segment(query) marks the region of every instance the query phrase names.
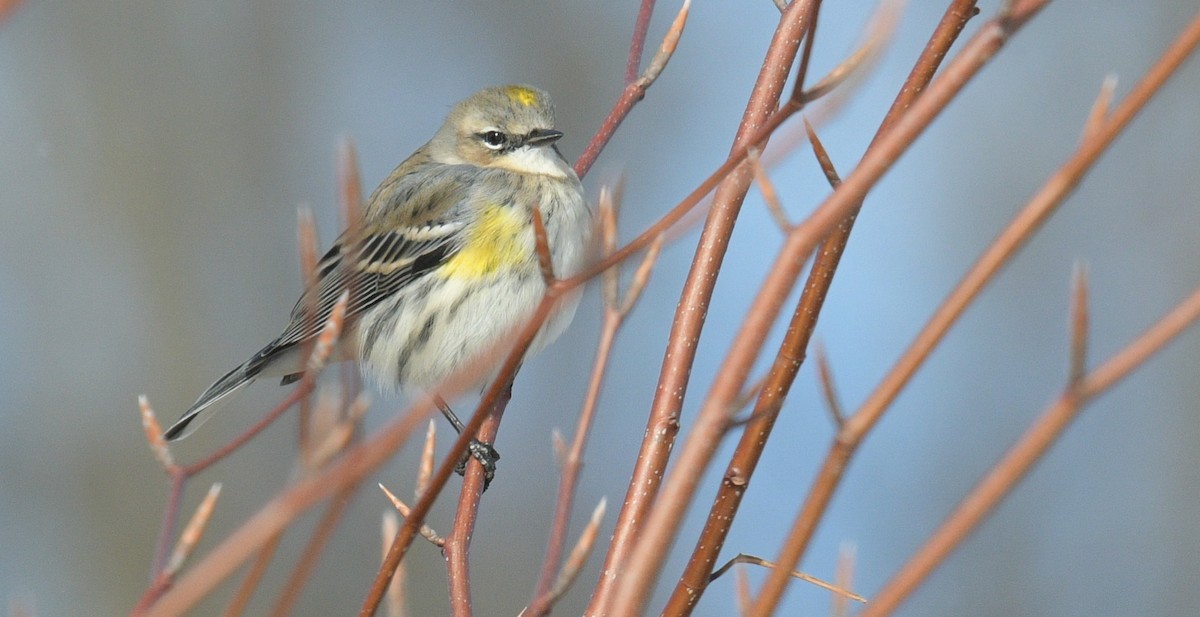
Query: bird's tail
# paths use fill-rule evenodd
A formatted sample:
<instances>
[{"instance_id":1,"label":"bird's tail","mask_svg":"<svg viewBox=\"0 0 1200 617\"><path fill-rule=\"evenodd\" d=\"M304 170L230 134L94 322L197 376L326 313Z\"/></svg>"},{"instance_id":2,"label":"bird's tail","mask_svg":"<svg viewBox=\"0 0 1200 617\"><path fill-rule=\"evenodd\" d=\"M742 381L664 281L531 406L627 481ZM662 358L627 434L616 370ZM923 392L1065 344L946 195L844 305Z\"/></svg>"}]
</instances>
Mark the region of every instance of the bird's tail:
<instances>
[{"instance_id":1,"label":"bird's tail","mask_svg":"<svg viewBox=\"0 0 1200 617\"><path fill-rule=\"evenodd\" d=\"M203 392L194 404L173 424L163 433L166 440L177 440L187 436L211 417L222 407L221 403L228 397L252 382L270 364L280 356L282 349L273 342L254 355L251 359L231 371L219 379Z\"/></svg>"}]
</instances>

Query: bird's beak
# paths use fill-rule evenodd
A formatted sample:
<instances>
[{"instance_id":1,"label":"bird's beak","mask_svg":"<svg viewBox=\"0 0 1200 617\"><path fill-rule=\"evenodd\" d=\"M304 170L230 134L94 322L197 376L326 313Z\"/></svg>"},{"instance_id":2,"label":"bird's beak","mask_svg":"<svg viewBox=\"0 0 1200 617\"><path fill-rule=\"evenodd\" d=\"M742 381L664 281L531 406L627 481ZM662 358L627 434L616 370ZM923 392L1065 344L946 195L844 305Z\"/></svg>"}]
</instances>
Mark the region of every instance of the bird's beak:
<instances>
[{"instance_id":1,"label":"bird's beak","mask_svg":"<svg viewBox=\"0 0 1200 617\"><path fill-rule=\"evenodd\" d=\"M554 143L563 136L563 132L552 129L534 129L529 133L524 142L527 145L538 147L548 146Z\"/></svg>"}]
</instances>

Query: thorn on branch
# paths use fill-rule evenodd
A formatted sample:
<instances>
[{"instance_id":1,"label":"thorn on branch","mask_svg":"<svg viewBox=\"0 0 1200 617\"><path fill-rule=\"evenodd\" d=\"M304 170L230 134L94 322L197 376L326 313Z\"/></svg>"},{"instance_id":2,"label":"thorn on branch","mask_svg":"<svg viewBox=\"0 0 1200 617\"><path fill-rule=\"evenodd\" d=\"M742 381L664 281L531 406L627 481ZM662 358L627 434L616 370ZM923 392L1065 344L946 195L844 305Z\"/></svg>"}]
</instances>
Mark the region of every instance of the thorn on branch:
<instances>
[{"instance_id":1,"label":"thorn on branch","mask_svg":"<svg viewBox=\"0 0 1200 617\"><path fill-rule=\"evenodd\" d=\"M785 234L791 231L792 225L783 209L776 190L761 161L759 149L752 149L747 150L747 160L767 208L776 224Z\"/></svg>"},{"instance_id":2,"label":"thorn on branch","mask_svg":"<svg viewBox=\"0 0 1200 617\"><path fill-rule=\"evenodd\" d=\"M1068 388L1072 391L1077 390L1086 373L1088 338L1090 315L1088 300L1088 279L1086 267L1082 264L1077 264L1074 271L1072 286L1072 298L1070 316L1071 326L1069 371L1068 376Z\"/></svg>"},{"instance_id":3,"label":"thorn on branch","mask_svg":"<svg viewBox=\"0 0 1200 617\"><path fill-rule=\"evenodd\" d=\"M202 536L207 524L210 519L221 491L221 483L214 483L185 527L165 567L164 574L171 579L181 568L186 559L191 555Z\"/></svg>"},{"instance_id":4,"label":"thorn on branch","mask_svg":"<svg viewBox=\"0 0 1200 617\"><path fill-rule=\"evenodd\" d=\"M808 139L817 160L827 180L830 184L832 188L836 189L841 183L841 178L833 164L829 155L807 118L803 118L803 122Z\"/></svg>"},{"instance_id":5,"label":"thorn on branch","mask_svg":"<svg viewBox=\"0 0 1200 617\"><path fill-rule=\"evenodd\" d=\"M665 68L677 46L687 21L691 0L685 0L666 34L657 52L645 69L635 82L640 89L646 89L654 82Z\"/></svg>"},{"instance_id":6,"label":"thorn on branch","mask_svg":"<svg viewBox=\"0 0 1200 617\"><path fill-rule=\"evenodd\" d=\"M730 416L749 406L753 401L759 397L768 377L763 376L753 382L753 384L738 396L731 405ZM730 420L726 430L731 430L749 423L756 417L753 413L744 418Z\"/></svg>"},{"instance_id":7,"label":"thorn on branch","mask_svg":"<svg viewBox=\"0 0 1200 617\"><path fill-rule=\"evenodd\" d=\"M143 428L150 448L156 459L169 474L175 474L179 469L174 460L167 443L163 436L161 427L152 408L148 402L148 398L144 395L139 395L138 400Z\"/></svg>"},{"instance_id":8,"label":"thorn on branch","mask_svg":"<svg viewBox=\"0 0 1200 617\"><path fill-rule=\"evenodd\" d=\"M814 345L814 355L816 362L821 389L829 412L836 426L840 429L845 425L845 415L835 387L831 369L829 365L827 355L822 344Z\"/></svg>"},{"instance_id":9,"label":"thorn on branch","mask_svg":"<svg viewBox=\"0 0 1200 617\"><path fill-rule=\"evenodd\" d=\"M565 561L550 593L552 604L566 592L577 578L594 546L606 508L606 498L602 498L594 509L587 525L584 529L575 545Z\"/></svg>"},{"instance_id":10,"label":"thorn on branch","mask_svg":"<svg viewBox=\"0 0 1200 617\"><path fill-rule=\"evenodd\" d=\"M434 472L435 462L436 436L436 421L430 420L427 430L424 444L420 458L418 473L415 485L414 495L416 499L420 499L427 489L430 481Z\"/></svg>"},{"instance_id":11,"label":"thorn on branch","mask_svg":"<svg viewBox=\"0 0 1200 617\"><path fill-rule=\"evenodd\" d=\"M1099 92L1090 110L1082 131L1081 143L1086 143L1094 139L1109 117L1111 104L1117 83L1117 78L1116 74L1109 74L1103 81Z\"/></svg>"},{"instance_id":12,"label":"thorn on branch","mask_svg":"<svg viewBox=\"0 0 1200 617\"><path fill-rule=\"evenodd\" d=\"M411 508L391 492L381 483L377 485L385 494L402 517L406 519L410 516ZM439 534L427 524L422 523L419 530L419 534L427 540L439 548L443 548L446 541L444 537Z\"/></svg>"},{"instance_id":13,"label":"thorn on branch","mask_svg":"<svg viewBox=\"0 0 1200 617\"><path fill-rule=\"evenodd\" d=\"M568 446L561 432L557 428L553 428L551 434L552 446L556 463L561 468L566 465L569 452Z\"/></svg>"},{"instance_id":14,"label":"thorn on branch","mask_svg":"<svg viewBox=\"0 0 1200 617\"><path fill-rule=\"evenodd\" d=\"M309 358L308 365L305 371L314 377L323 370L330 356L340 335L345 317L349 298L349 290L342 293L332 309L330 315L317 339L314 349Z\"/></svg>"}]
</instances>

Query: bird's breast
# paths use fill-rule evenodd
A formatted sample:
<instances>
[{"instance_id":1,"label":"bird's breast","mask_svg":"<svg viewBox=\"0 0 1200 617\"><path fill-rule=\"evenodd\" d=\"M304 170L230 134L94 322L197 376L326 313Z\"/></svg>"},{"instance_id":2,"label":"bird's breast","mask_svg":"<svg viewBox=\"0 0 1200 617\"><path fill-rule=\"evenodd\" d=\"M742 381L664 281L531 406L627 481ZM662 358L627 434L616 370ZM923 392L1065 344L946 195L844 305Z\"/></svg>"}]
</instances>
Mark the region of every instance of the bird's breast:
<instances>
[{"instance_id":1,"label":"bird's breast","mask_svg":"<svg viewBox=\"0 0 1200 617\"><path fill-rule=\"evenodd\" d=\"M525 219L526 213L519 209L498 204L485 206L480 210L477 221L465 232L466 236L461 249L447 261L439 271L444 277L463 279L477 279L491 276L505 270L525 267L533 256L530 234Z\"/></svg>"}]
</instances>

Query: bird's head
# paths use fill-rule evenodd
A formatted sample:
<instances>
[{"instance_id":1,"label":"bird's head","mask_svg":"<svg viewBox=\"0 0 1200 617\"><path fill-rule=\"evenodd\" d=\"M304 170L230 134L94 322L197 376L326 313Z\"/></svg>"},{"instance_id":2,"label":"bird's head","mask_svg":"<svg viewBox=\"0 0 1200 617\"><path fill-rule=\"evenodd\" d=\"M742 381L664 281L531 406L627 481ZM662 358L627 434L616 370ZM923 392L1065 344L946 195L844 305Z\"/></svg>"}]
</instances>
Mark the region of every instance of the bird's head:
<instances>
[{"instance_id":1,"label":"bird's head","mask_svg":"<svg viewBox=\"0 0 1200 617\"><path fill-rule=\"evenodd\" d=\"M565 178L570 172L570 168L554 145L563 133L555 128L554 107L548 95L542 90L521 84L483 89L457 104L430 144L431 156L442 163L463 164Z\"/></svg>"}]
</instances>

